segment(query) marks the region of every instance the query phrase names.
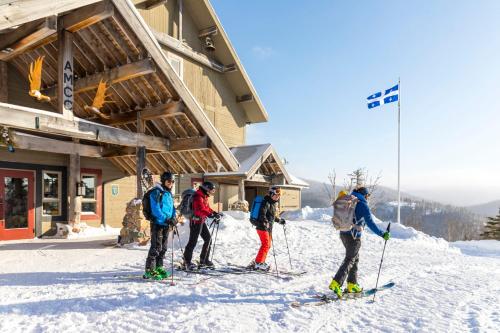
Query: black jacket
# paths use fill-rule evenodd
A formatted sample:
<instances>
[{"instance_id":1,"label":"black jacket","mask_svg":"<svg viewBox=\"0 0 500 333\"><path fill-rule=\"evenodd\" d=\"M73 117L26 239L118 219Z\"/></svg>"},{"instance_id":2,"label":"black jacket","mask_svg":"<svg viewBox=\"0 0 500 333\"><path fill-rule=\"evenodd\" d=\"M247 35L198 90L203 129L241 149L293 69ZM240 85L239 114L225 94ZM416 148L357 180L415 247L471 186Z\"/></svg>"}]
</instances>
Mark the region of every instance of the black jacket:
<instances>
[{"instance_id":1,"label":"black jacket","mask_svg":"<svg viewBox=\"0 0 500 333\"><path fill-rule=\"evenodd\" d=\"M280 219L276 217L277 205L277 201L272 200L272 199L269 195L265 195L264 199L260 208L256 229L266 231L272 232L273 224L274 222L278 222Z\"/></svg>"}]
</instances>

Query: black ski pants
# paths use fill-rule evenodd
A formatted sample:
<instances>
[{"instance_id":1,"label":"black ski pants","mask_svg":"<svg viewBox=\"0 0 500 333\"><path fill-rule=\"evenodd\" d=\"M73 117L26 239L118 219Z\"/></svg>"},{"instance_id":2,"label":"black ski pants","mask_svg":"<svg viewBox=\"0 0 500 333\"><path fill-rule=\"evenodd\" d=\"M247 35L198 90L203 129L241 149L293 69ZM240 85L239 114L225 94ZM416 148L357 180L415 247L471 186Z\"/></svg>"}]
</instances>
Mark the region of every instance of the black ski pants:
<instances>
[{"instance_id":1,"label":"black ski pants","mask_svg":"<svg viewBox=\"0 0 500 333\"><path fill-rule=\"evenodd\" d=\"M151 222L150 226L151 234L151 244L146 262L146 270L154 269L157 267L163 267L163 261L167 248L169 226L160 226Z\"/></svg>"},{"instance_id":2,"label":"black ski pants","mask_svg":"<svg viewBox=\"0 0 500 333\"><path fill-rule=\"evenodd\" d=\"M210 253L211 237L209 229L206 223L198 224L190 220L190 231L189 240L186 246L184 253L184 259L185 263L191 263L192 258L194 249L196 246L200 234L204 242L200 256L200 263L203 263L210 258Z\"/></svg>"},{"instance_id":3,"label":"black ski pants","mask_svg":"<svg viewBox=\"0 0 500 333\"><path fill-rule=\"evenodd\" d=\"M346 250L345 258L342 264L339 268L334 278L342 286L347 276L347 283L357 283L357 276L359 257L359 252L361 245L361 239L354 239L351 233L340 233L340 238Z\"/></svg>"}]
</instances>

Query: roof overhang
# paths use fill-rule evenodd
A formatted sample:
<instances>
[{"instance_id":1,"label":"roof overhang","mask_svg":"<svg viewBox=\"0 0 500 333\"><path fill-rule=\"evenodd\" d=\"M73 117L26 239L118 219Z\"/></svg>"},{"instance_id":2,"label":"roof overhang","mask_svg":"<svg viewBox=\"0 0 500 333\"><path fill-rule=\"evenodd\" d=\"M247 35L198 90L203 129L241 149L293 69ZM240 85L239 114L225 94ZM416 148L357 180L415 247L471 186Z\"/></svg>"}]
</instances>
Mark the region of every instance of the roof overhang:
<instances>
[{"instance_id":1,"label":"roof overhang","mask_svg":"<svg viewBox=\"0 0 500 333\"><path fill-rule=\"evenodd\" d=\"M103 131L89 131L85 133L62 133L70 137L88 140L106 149L108 144L125 147L144 146L148 149L147 164L155 171L162 171L167 168L176 173L200 173L221 171L235 171L239 168L238 162L186 86L174 71L157 41L135 7L129 0L84 1L64 0L49 3L31 0L13 0L0 5L0 36L5 38L9 34L20 34L32 22L57 15L56 24L71 24L56 28L69 30L73 36L74 62L74 117L79 123L92 128L104 128L118 137L129 137L127 144L103 141ZM33 60L41 56L45 57L42 76L42 92L47 94L56 90L58 83L58 37L56 29L44 27L43 34L38 33L35 26L35 32L30 35L29 45L22 44L19 49L5 48L0 56L17 70L28 82L29 67ZM61 119L61 115L56 112L58 105L56 95L49 104L40 104L40 109L27 110L23 107L4 104L0 109L7 118L24 115L30 131L40 132L35 120L47 117L54 119L53 126L45 135L54 134L54 139L58 139ZM100 116L90 113L84 107L92 104L98 83L102 78L112 86L108 91L112 102L103 105ZM136 165L135 152L126 149L106 157L129 174L135 174ZM26 130L21 123L0 117L0 125ZM160 149L148 150L153 142L166 143ZM139 119L145 128L143 133L138 133ZM103 8L104 14L95 14L96 8ZM177 148L172 150L172 142L177 143Z\"/></svg>"},{"instance_id":2,"label":"roof overhang","mask_svg":"<svg viewBox=\"0 0 500 333\"><path fill-rule=\"evenodd\" d=\"M245 110L247 117L248 123L259 123L268 121L268 114L240 60L209 0L184 0L184 5L189 11L196 23L199 24L199 28L203 29L213 27L217 27L217 34L211 36L216 46L214 53L215 57L224 65L233 64L236 66L236 70L225 73L226 78L237 96L244 96L245 100L241 102L241 107Z\"/></svg>"}]
</instances>

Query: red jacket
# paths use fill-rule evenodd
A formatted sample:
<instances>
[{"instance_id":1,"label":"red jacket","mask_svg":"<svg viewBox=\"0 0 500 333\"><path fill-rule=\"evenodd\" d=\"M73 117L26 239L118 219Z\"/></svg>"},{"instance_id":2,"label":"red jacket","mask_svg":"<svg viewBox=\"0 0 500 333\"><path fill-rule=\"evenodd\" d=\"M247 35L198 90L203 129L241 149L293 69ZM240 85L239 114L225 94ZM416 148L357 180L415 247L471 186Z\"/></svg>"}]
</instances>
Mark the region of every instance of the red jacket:
<instances>
[{"instance_id":1,"label":"red jacket","mask_svg":"<svg viewBox=\"0 0 500 333\"><path fill-rule=\"evenodd\" d=\"M210 197L199 188L194 195L193 200L193 216L192 221L197 224L201 224L205 222L206 218L214 212L209 206L208 197Z\"/></svg>"}]
</instances>

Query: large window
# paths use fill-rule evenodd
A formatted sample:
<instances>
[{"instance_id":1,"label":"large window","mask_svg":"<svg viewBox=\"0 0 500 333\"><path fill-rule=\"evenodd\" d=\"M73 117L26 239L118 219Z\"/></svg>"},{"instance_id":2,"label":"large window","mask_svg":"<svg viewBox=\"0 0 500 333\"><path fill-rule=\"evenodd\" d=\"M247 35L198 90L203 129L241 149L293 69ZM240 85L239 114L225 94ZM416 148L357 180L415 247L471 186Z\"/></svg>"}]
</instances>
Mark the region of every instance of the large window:
<instances>
[{"instance_id":1,"label":"large window","mask_svg":"<svg viewBox=\"0 0 500 333\"><path fill-rule=\"evenodd\" d=\"M42 211L43 215L48 216L62 216L62 190L62 177L61 172L51 171L43 171L42 196Z\"/></svg>"},{"instance_id":2,"label":"large window","mask_svg":"<svg viewBox=\"0 0 500 333\"><path fill-rule=\"evenodd\" d=\"M91 174L82 174L81 179L85 186L85 190L84 194L82 198L82 214L97 214L97 175Z\"/></svg>"}]
</instances>

